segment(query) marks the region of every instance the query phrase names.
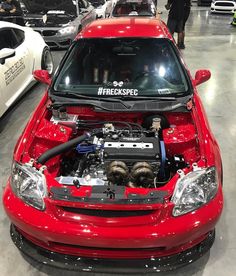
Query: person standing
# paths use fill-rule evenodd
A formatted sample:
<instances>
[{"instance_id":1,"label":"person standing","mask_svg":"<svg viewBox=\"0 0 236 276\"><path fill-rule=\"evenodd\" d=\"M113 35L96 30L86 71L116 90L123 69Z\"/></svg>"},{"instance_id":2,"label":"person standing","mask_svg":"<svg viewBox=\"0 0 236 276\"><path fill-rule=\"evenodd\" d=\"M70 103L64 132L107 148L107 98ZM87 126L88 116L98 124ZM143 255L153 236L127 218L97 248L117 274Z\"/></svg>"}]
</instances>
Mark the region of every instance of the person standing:
<instances>
[{"instance_id":1,"label":"person standing","mask_svg":"<svg viewBox=\"0 0 236 276\"><path fill-rule=\"evenodd\" d=\"M189 17L191 9L191 0L185 0L184 10L184 14L183 29L182 44L180 45L180 49L185 49L185 42L184 44L185 38L185 25Z\"/></svg>"},{"instance_id":2,"label":"person standing","mask_svg":"<svg viewBox=\"0 0 236 276\"><path fill-rule=\"evenodd\" d=\"M180 49L183 49L184 41L184 35L183 31L184 23L184 17L185 13L184 12L185 4L186 0L168 0L168 1L165 7L166 7L167 10L169 10L167 25L169 30L172 35L173 36L175 32L178 34L177 44Z\"/></svg>"}]
</instances>

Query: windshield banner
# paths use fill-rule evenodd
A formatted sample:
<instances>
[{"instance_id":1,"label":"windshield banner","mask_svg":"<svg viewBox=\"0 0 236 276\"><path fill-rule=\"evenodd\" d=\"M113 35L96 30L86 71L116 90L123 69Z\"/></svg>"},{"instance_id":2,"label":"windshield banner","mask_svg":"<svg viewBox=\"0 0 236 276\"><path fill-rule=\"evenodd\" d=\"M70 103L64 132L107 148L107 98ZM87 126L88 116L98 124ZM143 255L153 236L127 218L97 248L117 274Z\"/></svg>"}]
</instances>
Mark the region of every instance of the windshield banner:
<instances>
[{"instance_id":1,"label":"windshield banner","mask_svg":"<svg viewBox=\"0 0 236 276\"><path fill-rule=\"evenodd\" d=\"M99 87L98 90L98 96L138 96L138 89L134 89L118 88L107 88Z\"/></svg>"}]
</instances>

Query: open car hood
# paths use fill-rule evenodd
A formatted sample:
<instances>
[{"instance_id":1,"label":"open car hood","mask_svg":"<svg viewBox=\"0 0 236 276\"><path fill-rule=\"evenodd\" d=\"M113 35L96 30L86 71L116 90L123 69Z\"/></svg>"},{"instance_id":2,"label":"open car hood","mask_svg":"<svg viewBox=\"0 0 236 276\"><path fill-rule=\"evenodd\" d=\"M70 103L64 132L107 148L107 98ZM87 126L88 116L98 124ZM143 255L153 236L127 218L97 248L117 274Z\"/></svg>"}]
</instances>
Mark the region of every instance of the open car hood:
<instances>
[{"instance_id":1,"label":"open car hood","mask_svg":"<svg viewBox=\"0 0 236 276\"><path fill-rule=\"evenodd\" d=\"M30 13L46 13L49 11L64 11L67 13L72 14L76 14L76 4L77 0L52 0L54 1L48 0L21 0L25 6L26 10Z\"/></svg>"}]
</instances>

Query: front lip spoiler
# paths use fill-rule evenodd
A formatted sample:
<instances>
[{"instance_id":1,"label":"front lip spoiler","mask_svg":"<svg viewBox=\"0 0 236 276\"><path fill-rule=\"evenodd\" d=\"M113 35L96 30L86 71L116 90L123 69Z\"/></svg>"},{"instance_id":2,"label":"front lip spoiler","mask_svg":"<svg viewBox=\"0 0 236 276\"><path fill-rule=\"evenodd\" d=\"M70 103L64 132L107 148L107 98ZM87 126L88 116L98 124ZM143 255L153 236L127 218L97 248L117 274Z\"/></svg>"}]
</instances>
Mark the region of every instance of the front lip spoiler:
<instances>
[{"instance_id":1,"label":"front lip spoiler","mask_svg":"<svg viewBox=\"0 0 236 276\"><path fill-rule=\"evenodd\" d=\"M147 259L110 259L88 258L62 254L50 251L38 246L27 240L24 236L19 233L14 225L11 225L10 231L11 237L14 243L21 252L34 261L58 268L76 271L86 271L99 273L126 274L148 273L168 271L176 269L186 265L195 261L201 257L210 249L214 242L215 238L215 230L209 232L205 240L193 247L183 252L173 255Z\"/></svg>"}]
</instances>

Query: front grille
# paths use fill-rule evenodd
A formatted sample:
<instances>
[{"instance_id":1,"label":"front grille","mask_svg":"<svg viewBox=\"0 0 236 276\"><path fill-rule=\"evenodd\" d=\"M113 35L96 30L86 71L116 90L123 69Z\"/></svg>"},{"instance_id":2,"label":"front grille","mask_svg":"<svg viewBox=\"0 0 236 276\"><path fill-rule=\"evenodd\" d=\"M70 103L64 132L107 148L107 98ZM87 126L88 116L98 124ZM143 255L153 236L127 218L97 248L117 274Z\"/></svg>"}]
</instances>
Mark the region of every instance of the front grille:
<instances>
[{"instance_id":1,"label":"front grille","mask_svg":"<svg viewBox=\"0 0 236 276\"><path fill-rule=\"evenodd\" d=\"M216 1L215 6L218 6L225 7L223 6L228 7L234 7L234 4L230 2L229 3L227 2L217 2Z\"/></svg>"},{"instance_id":2,"label":"front grille","mask_svg":"<svg viewBox=\"0 0 236 276\"><path fill-rule=\"evenodd\" d=\"M100 217L110 218L113 217L126 217L145 216L150 215L154 213L154 211L152 210L136 210L132 211L120 210L107 210L89 209L78 208L68 207L62 207L62 208L64 211L78 214L82 215Z\"/></svg>"},{"instance_id":3,"label":"front grille","mask_svg":"<svg viewBox=\"0 0 236 276\"><path fill-rule=\"evenodd\" d=\"M57 33L57 31L49 30L43 30L42 33L43 36L55 36Z\"/></svg>"},{"instance_id":4,"label":"front grille","mask_svg":"<svg viewBox=\"0 0 236 276\"><path fill-rule=\"evenodd\" d=\"M221 13L229 12L227 10L223 9L221 9L217 8L216 11L219 12L223 12Z\"/></svg>"}]
</instances>

